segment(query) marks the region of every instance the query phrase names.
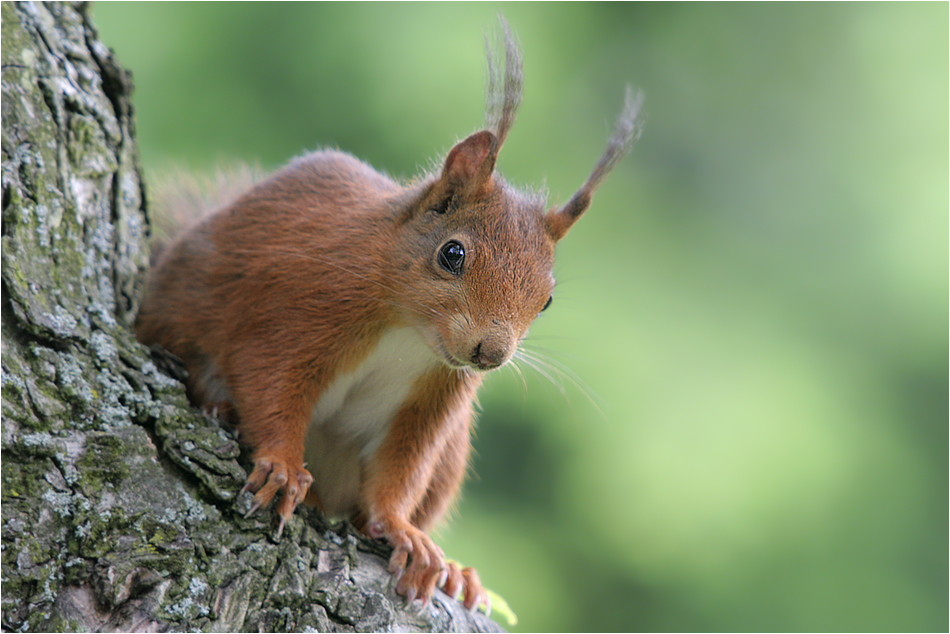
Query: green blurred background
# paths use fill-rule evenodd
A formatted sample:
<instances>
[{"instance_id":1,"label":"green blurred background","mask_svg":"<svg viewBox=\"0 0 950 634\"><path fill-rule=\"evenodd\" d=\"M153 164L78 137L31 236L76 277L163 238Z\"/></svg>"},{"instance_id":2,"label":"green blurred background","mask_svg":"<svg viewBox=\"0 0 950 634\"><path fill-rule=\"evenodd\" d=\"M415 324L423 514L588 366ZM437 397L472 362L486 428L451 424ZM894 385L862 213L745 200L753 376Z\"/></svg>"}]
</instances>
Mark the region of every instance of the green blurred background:
<instances>
[{"instance_id":1,"label":"green blurred background","mask_svg":"<svg viewBox=\"0 0 950 634\"><path fill-rule=\"evenodd\" d=\"M179 164L203 171L230 160L258 161L270 169L318 145L338 146L401 178L415 175L483 122L483 36L503 10L520 38L526 55L526 95L499 167L515 183L548 185L552 202L565 201L587 175L601 151L628 82L646 94L647 128L639 145L602 188L591 210L560 248L556 300L533 328L532 347L570 369L552 384L527 368L526 388L512 369L492 375L483 394L475 470L456 518L438 537L450 556L479 568L486 583L513 604L523 631L750 630L947 631L947 466L948 6L944 4L147 4L101 3L93 8L103 39L134 72L140 148L147 176Z\"/></svg>"}]
</instances>

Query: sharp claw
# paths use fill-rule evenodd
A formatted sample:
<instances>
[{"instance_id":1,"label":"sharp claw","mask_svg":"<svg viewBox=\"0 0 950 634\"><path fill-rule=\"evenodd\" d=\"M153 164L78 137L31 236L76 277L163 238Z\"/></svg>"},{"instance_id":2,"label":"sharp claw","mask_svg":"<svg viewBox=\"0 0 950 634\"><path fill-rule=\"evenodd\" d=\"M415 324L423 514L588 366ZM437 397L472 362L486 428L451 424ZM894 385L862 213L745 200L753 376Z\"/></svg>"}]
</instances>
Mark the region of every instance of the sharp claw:
<instances>
[{"instance_id":1,"label":"sharp claw","mask_svg":"<svg viewBox=\"0 0 950 634\"><path fill-rule=\"evenodd\" d=\"M465 601L463 601L463 604L470 614L475 614L478 610L479 604L477 599L472 602L471 606L468 605L469 597L467 593L466 594Z\"/></svg>"},{"instance_id":2,"label":"sharp claw","mask_svg":"<svg viewBox=\"0 0 950 634\"><path fill-rule=\"evenodd\" d=\"M258 501L255 501L247 512L245 513L244 518L248 518L261 508L262 504Z\"/></svg>"},{"instance_id":3,"label":"sharp claw","mask_svg":"<svg viewBox=\"0 0 950 634\"><path fill-rule=\"evenodd\" d=\"M276 540L280 540L285 526L286 522L285 518L281 516L279 522L277 531L275 537Z\"/></svg>"},{"instance_id":4,"label":"sharp claw","mask_svg":"<svg viewBox=\"0 0 950 634\"><path fill-rule=\"evenodd\" d=\"M401 568L391 573L395 582L401 581L403 577L407 574L407 570L405 568Z\"/></svg>"},{"instance_id":5,"label":"sharp claw","mask_svg":"<svg viewBox=\"0 0 950 634\"><path fill-rule=\"evenodd\" d=\"M388 571L392 574L401 577L406 570L406 565L401 563L397 561L394 554L391 558L388 565Z\"/></svg>"},{"instance_id":6,"label":"sharp claw","mask_svg":"<svg viewBox=\"0 0 950 634\"><path fill-rule=\"evenodd\" d=\"M407 591L406 597L407 603L411 604L415 599L417 595L417 591L415 587L410 587Z\"/></svg>"}]
</instances>

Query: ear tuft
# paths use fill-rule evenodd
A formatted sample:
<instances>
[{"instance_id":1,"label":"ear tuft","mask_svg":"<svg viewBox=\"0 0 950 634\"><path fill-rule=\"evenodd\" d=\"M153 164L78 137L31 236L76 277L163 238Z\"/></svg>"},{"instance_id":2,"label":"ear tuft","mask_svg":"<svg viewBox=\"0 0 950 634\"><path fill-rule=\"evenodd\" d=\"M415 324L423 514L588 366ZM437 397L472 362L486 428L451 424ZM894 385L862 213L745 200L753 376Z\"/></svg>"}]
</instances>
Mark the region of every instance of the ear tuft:
<instances>
[{"instance_id":1,"label":"ear tuft","mask_svg":"<svg viewBox=\"0 0 950 634\"><path fill-rule=\"evenodd\" d=\"M473 185L478 186L487 181L493 171L497 153L498 142L496 137L491 131L483 130L470 136L453 147L446 159L442 174L442 179L454 185L461 185L466 186Z\"/></svg>"},{"instance_id":2,"label":"ear tuft","mask_svg":"<svg viewBox=\"0 0 950 634\"><path fill-rule=\"evenodd\" d=\"M590 205L594 193L606 176L624 156L639 137L642 127L641 113L644 96L627 86L623 109L615 125L614 131L608 142L608 146L585 183L562 208L548 215L546 222L549 233L555 240L560 240Z\"/></svg>"}]
</instances>

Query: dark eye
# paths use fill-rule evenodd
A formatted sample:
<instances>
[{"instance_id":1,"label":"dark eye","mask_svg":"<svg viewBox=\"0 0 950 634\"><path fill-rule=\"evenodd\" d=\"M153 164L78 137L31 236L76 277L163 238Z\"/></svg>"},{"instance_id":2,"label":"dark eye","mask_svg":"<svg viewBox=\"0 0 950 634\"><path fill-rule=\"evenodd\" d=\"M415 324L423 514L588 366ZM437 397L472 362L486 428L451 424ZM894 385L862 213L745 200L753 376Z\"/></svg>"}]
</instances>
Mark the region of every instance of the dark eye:
<instances>
[{"instance_id":1,"label":"dark eye","mask_svg":"<svg viewBox=\"0 0 950 634\"><path fill-rule=\"evenodd\" d=\"M548 300L546 302L541 310L541 312L542 312L548 309L548 308L551 304L553 300L553 296L549 296Z\"/></svg>"},{"instance_id":2,"label":"dark eye","mask_svg":"<svg viewBox=\"0 0 950 634\"><path fill-rule=\"evenodd\" d=\"M448 242L440 248L438 255L438 262L444 269L456 276L460 275L462 271L465 259L465 250L462 244L454 240Z\"/></svg>"}]
</instances>

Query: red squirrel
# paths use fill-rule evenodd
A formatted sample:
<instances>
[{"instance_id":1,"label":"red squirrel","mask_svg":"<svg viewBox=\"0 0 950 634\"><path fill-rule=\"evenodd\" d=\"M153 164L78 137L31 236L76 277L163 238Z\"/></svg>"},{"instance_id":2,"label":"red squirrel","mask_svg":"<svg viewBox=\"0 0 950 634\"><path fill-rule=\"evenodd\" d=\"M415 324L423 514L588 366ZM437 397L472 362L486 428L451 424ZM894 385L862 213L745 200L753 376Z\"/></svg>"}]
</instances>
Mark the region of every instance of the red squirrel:
<instances>
[{"instance_id":1,"label":"red squirrel","mask_svg":"<svg viewBox=\"0 0 950 634\"><path fill-rule=\"evenodd\" d=\"M155 261L135 328L145 344L160 344L182 359L188 371L188 393L196 404L233 413L241 440L252 450L253 468L244 489L254 493L252 511L276 503L280 531L301 501L319 507L327 516L348 518L364 533L392 544L390 571L401 575L395 589L409 600L429 601L437 586L472 609L488 601L475 570L450 564L427 533L457 498L468 465L475 396L485 374L512 359L535 317L551 303L555 246L588 207L595 189L639 135L640 98L630 91L607 148L588 179L566 204L547 210L543 197L517 191L494 170L497 158L511 127L522 95L522 57L511 31L504 25L505 68L489 59L488 125L451 148L439 171L403 185L347 153L326 149L304 155L196 221L168 244Z\"/></svg>"}]
</instances>

